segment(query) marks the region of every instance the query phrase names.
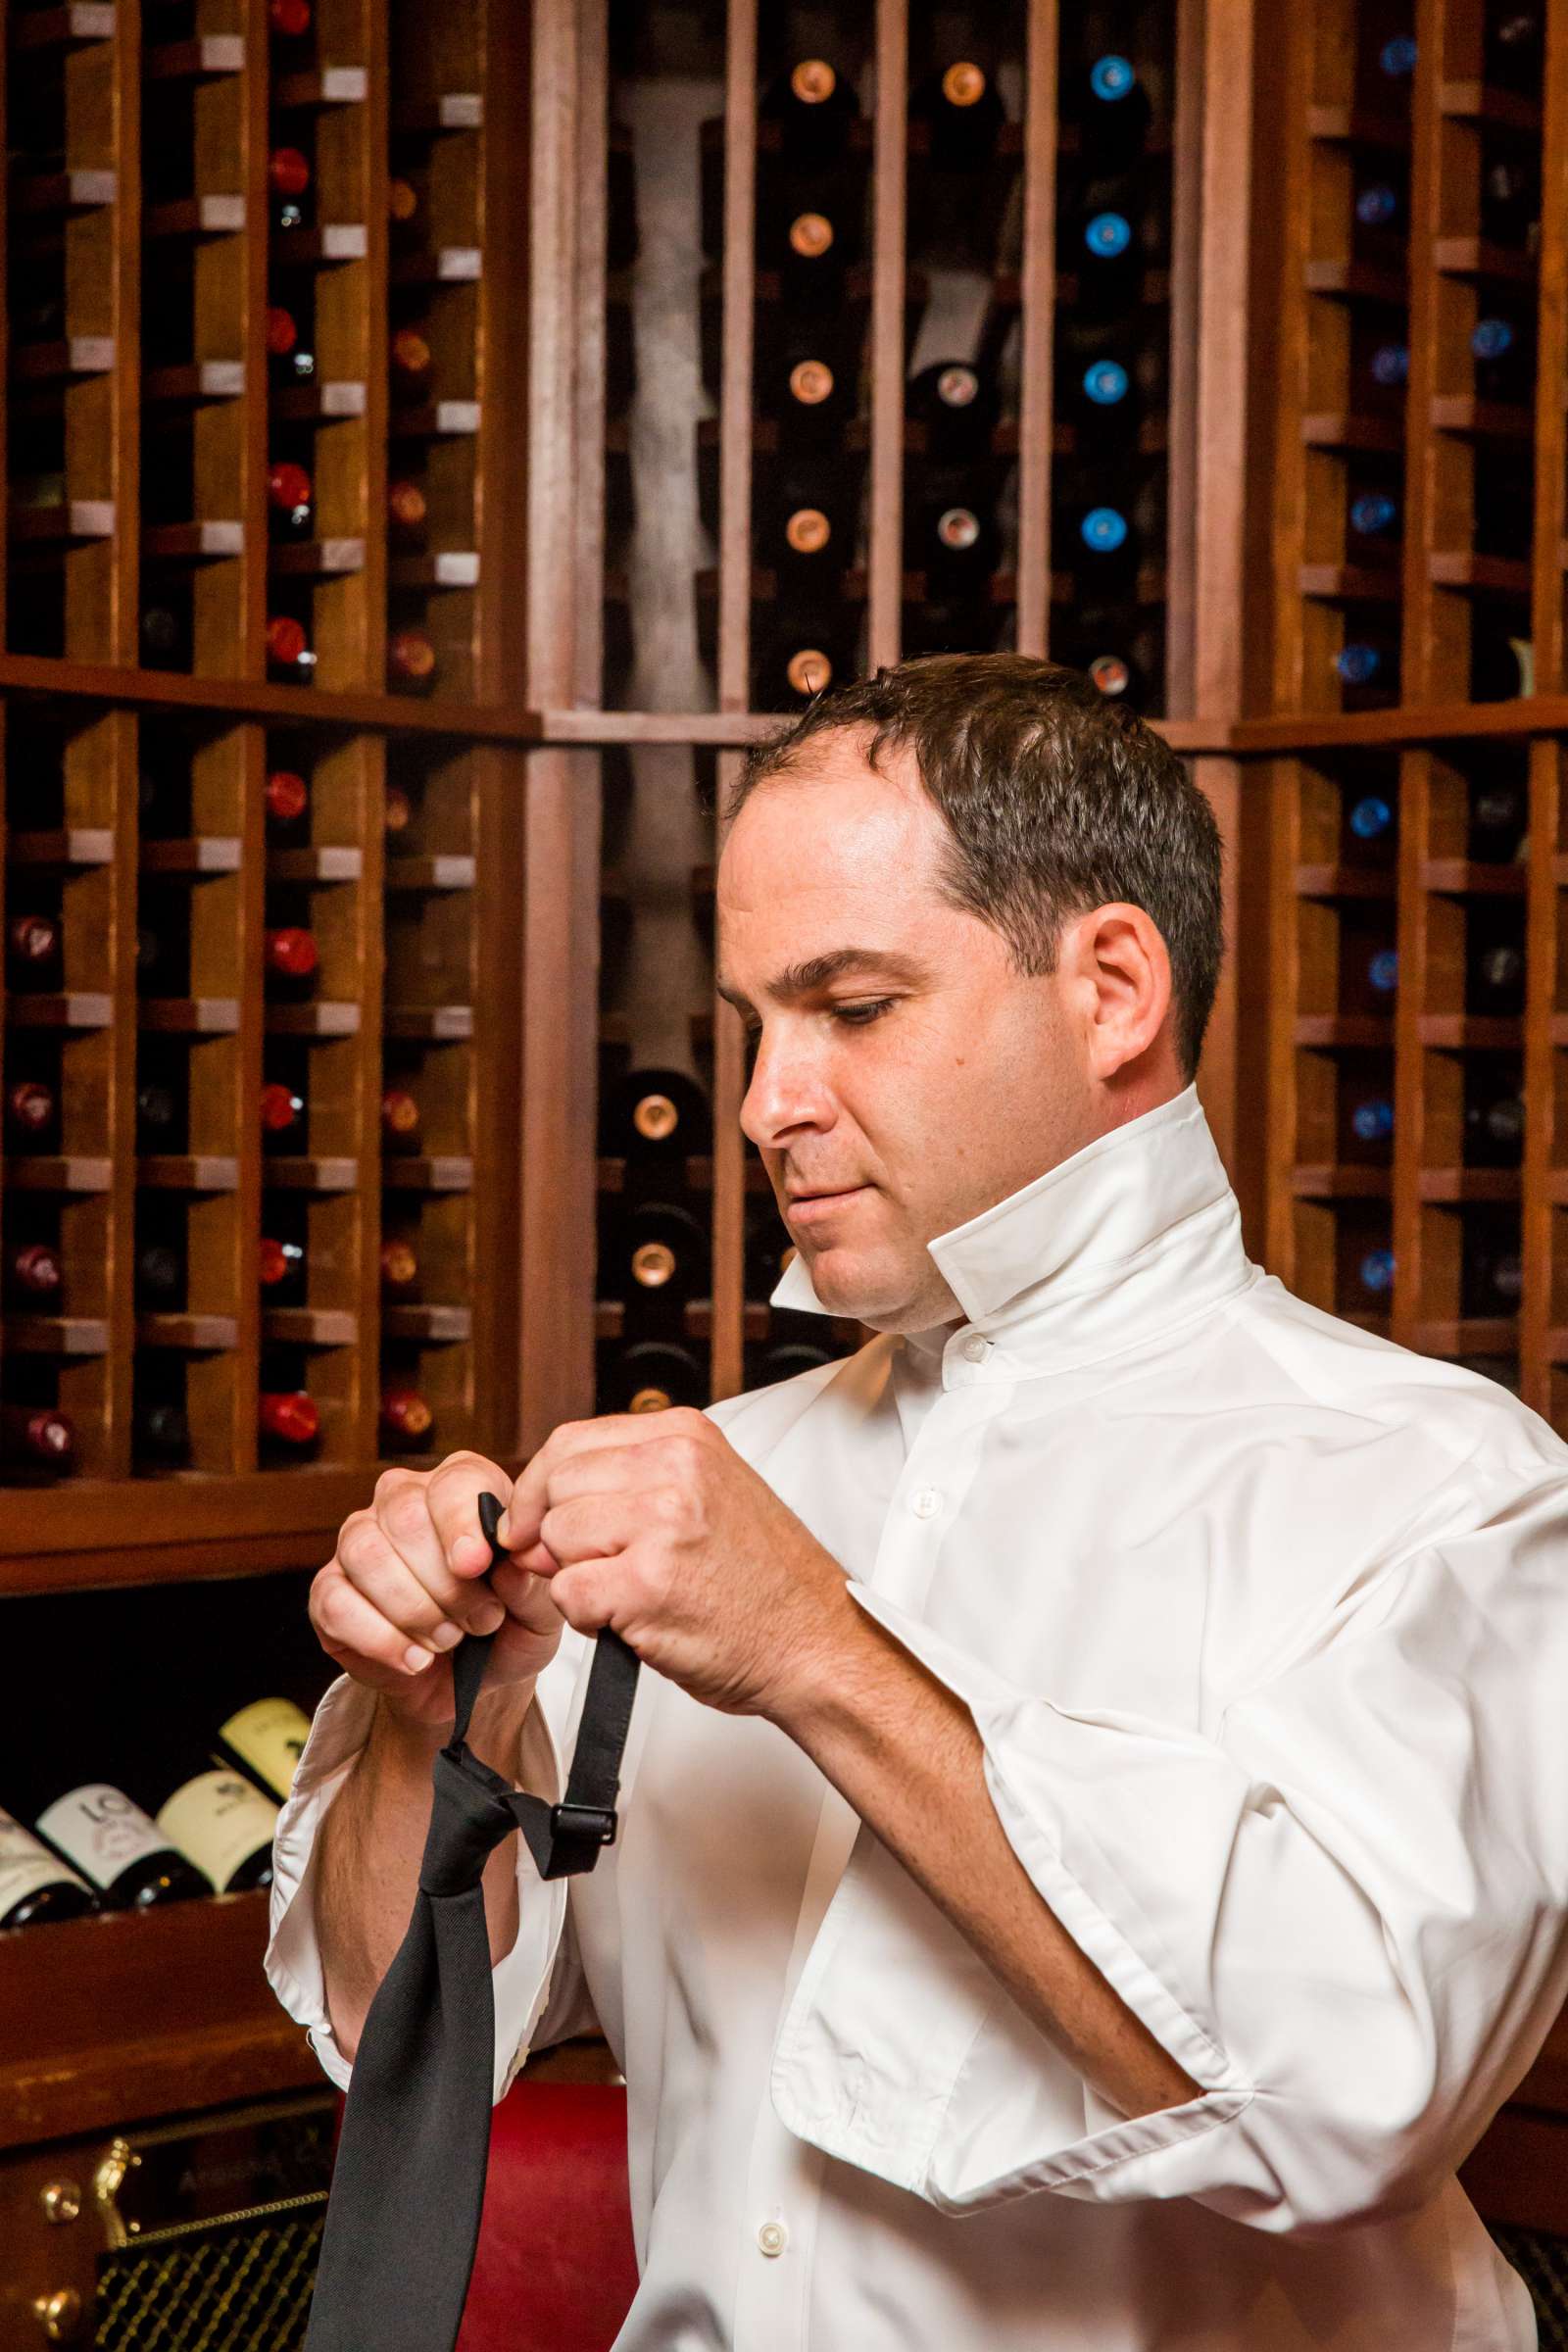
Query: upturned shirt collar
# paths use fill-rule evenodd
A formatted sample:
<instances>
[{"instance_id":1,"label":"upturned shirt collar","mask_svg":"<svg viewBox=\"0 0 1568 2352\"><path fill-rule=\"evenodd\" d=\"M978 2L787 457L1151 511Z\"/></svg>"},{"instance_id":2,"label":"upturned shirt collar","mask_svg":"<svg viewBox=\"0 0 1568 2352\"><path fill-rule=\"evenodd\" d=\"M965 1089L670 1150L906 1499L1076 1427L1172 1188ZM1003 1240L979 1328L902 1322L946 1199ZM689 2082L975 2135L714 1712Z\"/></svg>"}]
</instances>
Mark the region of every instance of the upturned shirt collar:
<instances>
[{"instance_id":1,"label":"upturned shirt collar","mask_svg":"<svg viewBox=\"0 0 1568 2352\"><path fill-rule=\"evenodd\" d=\"M1239 1206L1194 1086L1095 1140L1044 1174L927 1245L963 1313L906 1337L910 1350L942 1362L944 1386L1017 1376L1022 1369L1063 1370L1118 1352L1206 1311L1259 1277L1243 1247ZM817 1298L803 1253L797 1251L771 1295L770 1304L797 1312L831 1314Z\"/></svg>"}]
</instances>

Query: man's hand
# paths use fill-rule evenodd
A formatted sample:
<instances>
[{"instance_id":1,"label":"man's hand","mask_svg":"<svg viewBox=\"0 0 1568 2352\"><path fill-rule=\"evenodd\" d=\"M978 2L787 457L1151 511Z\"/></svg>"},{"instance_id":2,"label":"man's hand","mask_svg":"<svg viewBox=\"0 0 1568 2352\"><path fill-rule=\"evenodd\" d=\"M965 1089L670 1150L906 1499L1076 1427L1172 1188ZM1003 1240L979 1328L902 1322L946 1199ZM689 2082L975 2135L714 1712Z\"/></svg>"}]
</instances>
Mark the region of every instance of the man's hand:
<instances>
[{"instance_id":1,"label":"man's hand","mask_svg":"<svg viewBox=\"0 0 1568 2352\"><path fill-rule=\"evenodd\" d=\"M487 1663L486 1691L536 1676L555 1654L564 1623L547 1583L514 1564L500 1563L481 1587L492 1554L479 1527L477 1497L488 1490L506 1501L513 1488L506 1472L474 1453L457 1453L426 1474L391 1468L378 1478L372 1503L344 1521L334 1557L313 1580L309 1616L322 1648L345 1672L379 1691L398 1715L438 1728L455 1720L455 1694L449 1653L466 1634L499 1631Z\"/></svg>"},{"instance_id":2,"label":"man's hand","mask_svg":"<svg viewBox=\"0 0 1568 2352\"><path fill-rule=\"evenodd\" d=\"M570 1626L588 1635L612 1626L643 1660L705 1703L725 1712L770 1714L787 1707L798 1690L832 1673L840 1627L855 1608L845 1590L845 1572L708 1418L694 1408L672 1407L652 1415L612 1415L559 1426L519 1475L499 1533L520 1570L548 1580L551 1597Z\"/></svg>"}]
</instances>

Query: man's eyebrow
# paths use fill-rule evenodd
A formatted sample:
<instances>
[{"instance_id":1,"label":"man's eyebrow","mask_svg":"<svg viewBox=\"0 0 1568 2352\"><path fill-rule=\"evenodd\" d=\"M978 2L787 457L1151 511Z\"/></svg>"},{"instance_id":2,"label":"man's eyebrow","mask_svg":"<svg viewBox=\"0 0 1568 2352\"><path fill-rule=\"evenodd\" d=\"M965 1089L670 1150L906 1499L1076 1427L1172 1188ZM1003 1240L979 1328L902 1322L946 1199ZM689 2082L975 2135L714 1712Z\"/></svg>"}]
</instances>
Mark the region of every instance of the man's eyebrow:
<instances>
[{"instance_id":1,"label":"man's eyebrow","mask_svg":"<svg viewBox=\"0 0 1568 2352\"><path fill-rule=\"evenodd\" d=\"M831 981L846 974L876 972L916 985L933 977L929 966L917 957L895 950L844 947L789 966L776 975L765 993L779 1002L793 1003L815 993ZM722 976L715 982L716 993L740 1011L754 1010L750 1001Z\"/></svg>"}]
</instances>

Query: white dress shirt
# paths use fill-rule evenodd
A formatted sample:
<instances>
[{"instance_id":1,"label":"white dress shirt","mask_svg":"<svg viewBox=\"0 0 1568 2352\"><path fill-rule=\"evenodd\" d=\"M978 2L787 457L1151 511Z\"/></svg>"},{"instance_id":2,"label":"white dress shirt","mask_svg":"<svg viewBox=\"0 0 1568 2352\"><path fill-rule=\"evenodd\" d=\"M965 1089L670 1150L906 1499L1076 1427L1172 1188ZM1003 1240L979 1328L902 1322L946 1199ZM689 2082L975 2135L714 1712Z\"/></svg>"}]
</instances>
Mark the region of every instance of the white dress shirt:
<instances>
[{"instance_id":1,"label":"white dress shirt","mask_svg":"<svg viewBox=\"0 0 1568 2352\"><path fill-rule=\"evenodd\" d=\"M708 1410L846 1570L853 1595L966 1702L984 1743L986 1785L1009 1841L1047 1905L1202 2093L1183 2106L1128 2119L1087 2084L802 1750L770 1722L710 1711L652 1672L641 1677L622 1785L620 1837L590 1875L543 1885L518 1838L521 1930L494 1976L498 2099L530 2050L598 2023L627 2077L631 2203L641 2279L621 2352L1525 2352L1538 2341L1529 2296L1461 2192L1453 2173L1527 2070L1568 1995L1568 1788L1562 1723L1568 1681L1568 1446L1505 1389L1307 1306L1245 1255L1234 1196L1192 1086L929 1245L963 1315ZM276 1831L268 1977L337 2084L351 2074L331 2035L312 1920L311 1855L320 1822L366 1737L371 1694L343 1676L323 1697ZM580 1710L588 1642L571 1633L537 1687L517 1777L554 1799ZM778 1305L822 1310L799 1256L772 1294Z\"/></svg>"}]
</instances>

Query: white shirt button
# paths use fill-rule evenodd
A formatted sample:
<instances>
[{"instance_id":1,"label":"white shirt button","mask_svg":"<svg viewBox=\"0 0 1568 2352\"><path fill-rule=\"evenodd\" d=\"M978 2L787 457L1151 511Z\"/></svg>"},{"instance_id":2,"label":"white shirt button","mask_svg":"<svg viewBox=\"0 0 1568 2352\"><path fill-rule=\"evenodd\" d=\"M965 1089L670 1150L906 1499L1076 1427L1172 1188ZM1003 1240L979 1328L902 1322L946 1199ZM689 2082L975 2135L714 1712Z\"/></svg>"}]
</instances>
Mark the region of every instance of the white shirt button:
<instances>
[{"instance_id":1,"label":"white shirt button","mask_svg":"<svg viewBox=\"0 0 1568 2352\"><path fill-rule=\"evenodd\" d=\"M984 1360L990 1349L991 1344L986 1338L978 1334L972 1334L962 1344L962 1353L967 1360L974 1363Z\"/></svg>"},{"instance_id":2,"label":"white shirt button","mask_svg":"<svg viewBox=\"0 0 1568 2352\"><path fill-rule=\"evenodd\" d=\"M931 1518L939 1513L943 1505L943 1495L941 1491L933 1488L925 1488L915 1492L910 1498L910 1507L914 1514L922 1518Z\"/></svg>"},{"instance_id":3,"label":"white shirt button","mask_svg":"<svg viewBox=\"0 0 1568 2352\"><path fill-rule=\"evenodd\" d=\"M760 2249L764 2256L775 2257L782 2253L787 2242L788 2233L784 2224L775 2220L769 2220L758 2229L757 2241Z\"/></svg>"}]
</instances>

